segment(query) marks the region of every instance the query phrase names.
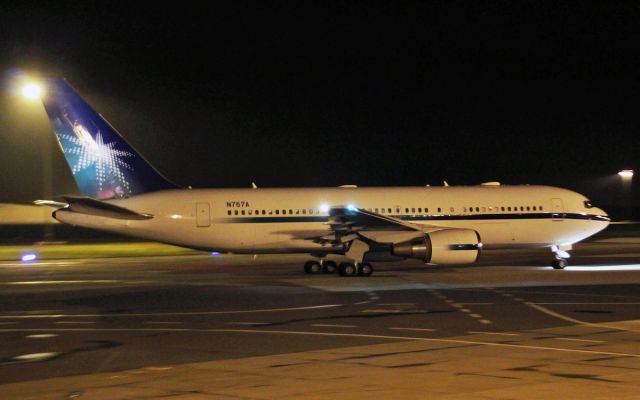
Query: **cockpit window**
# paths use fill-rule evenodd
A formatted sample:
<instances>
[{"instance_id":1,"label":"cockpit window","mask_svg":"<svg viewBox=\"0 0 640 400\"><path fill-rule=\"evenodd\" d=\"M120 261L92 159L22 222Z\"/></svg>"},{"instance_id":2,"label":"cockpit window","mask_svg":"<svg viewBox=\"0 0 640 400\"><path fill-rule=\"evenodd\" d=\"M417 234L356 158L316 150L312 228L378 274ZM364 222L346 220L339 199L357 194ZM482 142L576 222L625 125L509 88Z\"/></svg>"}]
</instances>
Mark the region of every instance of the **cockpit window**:
<instances>
[{"instance_id":1,"label":"cockpit window","mask_svg":"<svg viewBox=\"0 0 640 400\"><path fill-rule=\"evenodd\" d=\"M592 201L586 200L585 199L584 204L585 208L589 209L594 207L592 203L590 202Z\"/></svg>"}]
</instances>

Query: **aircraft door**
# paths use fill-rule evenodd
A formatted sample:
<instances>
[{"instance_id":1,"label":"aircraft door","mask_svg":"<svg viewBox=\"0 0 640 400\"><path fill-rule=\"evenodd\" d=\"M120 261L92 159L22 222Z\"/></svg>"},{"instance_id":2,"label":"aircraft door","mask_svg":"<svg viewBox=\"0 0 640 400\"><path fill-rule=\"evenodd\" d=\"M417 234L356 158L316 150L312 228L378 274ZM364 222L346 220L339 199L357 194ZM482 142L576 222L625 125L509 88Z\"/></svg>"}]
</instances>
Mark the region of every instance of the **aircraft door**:
<instances>
[{"instance_id":1,"label":"aircraft door","mask_svg":"<svg viewBox=\"0 0 640 400\"><path fill-rule=\"evenodd\" d=\"M196 203L196 217L197 227L210 227L210 207L209 203Z\"/></svg>"}]
</instances>

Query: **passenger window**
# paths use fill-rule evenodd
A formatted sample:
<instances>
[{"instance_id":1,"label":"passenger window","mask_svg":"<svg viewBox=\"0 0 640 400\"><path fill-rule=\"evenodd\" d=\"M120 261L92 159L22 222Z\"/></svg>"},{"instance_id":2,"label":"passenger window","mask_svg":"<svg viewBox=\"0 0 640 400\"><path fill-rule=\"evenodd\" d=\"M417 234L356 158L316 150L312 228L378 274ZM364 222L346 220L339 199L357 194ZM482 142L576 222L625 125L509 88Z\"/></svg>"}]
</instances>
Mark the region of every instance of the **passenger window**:
<instances>
[{"instance_id":1,"label":"passenger window","mask_svg":"<svg viewBox=\"0 0 640 400\"><path fill-rule=\"evenodd\" d=\"M269 215L273 215L273 210L269 210L268 213Z\"/></svg>"},{"instance_id":2,"label":"passenger window","mask_svg":"<svg viewBox=\"0 0 640 400\"><path fill-rule=\"evenodd\" d=\"M266 214L266 212L263 208L263 210L261 210L261 214L264 215Z\"/></svg>"},{"instance_id":3,"label":"passenger window","mask_svg":"<svg viewBox=\"0 0 640 400\"><path fill-rule=\"evenodd\" d=\"M305 215L306 215L306 209L302 209L302 214Z\"/></svg>"},{"instance_id":4,"label":"passenger window","mask_svg":"<svg viewBox=\"0 0 640 400\"><path fill-rule=\"evenodd\" d=\"M589 209L592 208L593 208L593 204L588 200L585 200L584 203L585 208Z\"/></svg>"},{"instance_id":5,"label":"passenger window","mask_svg":"<svg viewBox=\"0 0 640 400\"><path fill-rule=\"evenodd\" d=\"M289 215L293 215L293 210L291 209L289 209Z\"/></svg>"},{"instance_id":6,"label":"passenger window","mask_svg":"<svg viewBox=\"0 0 640 400\"><path fill-rule=\"evenodd\" d=\"M246 212L248 212L248 215L252 215L252 210L250 209Z\"/></svg>"},{"instance_id":7,"label":"passenger window","mask_svg":"<svg viewBox=\"0 0 640 400\"><path fill-rule=\"evenodd\" d=\"M510 211L511 211L511 207L507 207L507 210Z\"/></svg>"},{"instance_id":8,"label":"passenger window","mask_svg":"<svg viewBox=\"0 0 640 400\"><path fill-rule=\"evenodd\" d=\"M450 207L450 212L454 212L454 207Z\"/></svg>"},{"instance_id":9,"label":"passenger window","mask_svg":"<svg viewBox=\"0 0 640 400\"><path fill-rule=\"evenodd\" d=\"M232 211L230 210L228 210L228 215L231 215L232 213Z\"/></svg>"},{"instance_id":10,"label":"passenger window","mask_svg":"<svg viewBox=\"0 0 640 400\"><path fill-rule=\"evenodd\" d=\"M480 212L480 208L479 207L475 207L475 211L478 212Z\"/></svg>"},{"instance_id":11,"label":"passenger window","mask_svg":"<svg viewBox=\"0 0 640 400\"><path fill-rule=\"evenodd\" d=\"M385 213L385 209L383 208L380 209L381 214L384 214Z\"/></svg>"},{"instance_id":12,"label":"passenger window","mask_svg":"<svg viewBox=\"0 0 640 400\"><path fill-rule=\"evenodd\" d=\"M501 207L501 211L505 212L503 211L505 211L505 207Z\"/></svg>"},{"instance_id":13,"label":"passenger window","mask_svg":"<svg viewBox=\"0 0 640 400\"><path fill-rule=\"evenodd\" d=\"M442 212L441 211L441 208L439 208L441 207L437 208L438 213Z\"/></svg>"},{"instance_id":14,"label":"passenger window","mask_svg":"<svg viewBox=\"0 0 640 400\"><path fill-rule=\"evenodd\" d=\"M409 213L409 209L407 208L405 208L405 213L409 214L407 213Z\"/></svg>"},{"instance_id":15,"label":"passenger window","mask_svg":"<svg viewBox=\"0 0 640 400\"><path fill-rule=\"evenodd\" d=\"M418 209L418 213L422 213L422 209L420 206Z\"/></svg>"},{"instance_id":16,"label":"passenger window","mask_svg":"<svg viewBox=\"0 0 640 400\"><path fill-rule=\"evenodd\" d=\"M237 215L238 215L238 210L234 210L234 214Z\"/></svg>"},{"instance_id":17,"label":"passenger window","mask_svg":"<svg viewBox=\"0 0 640 400\"><path fill-rule=\"evenodd\" d=\"M530 206L527 206L526 209L526 211L530 211Z\"/></svg>"},{"instance_id":18,"label":"passenger window","mask_svg":"<svg viewBox=\"0 0 640 400\"><path fill-rule=\"evenodd\" d=\"M309 213L310 215L313 214L313 209L309 209Z\"/></svg>"},{"instance_id":19,"label":"passenger window","mask_svg":"<svg viewBox=\"0 0 640 400\"><path fill-rule=\"evenodd\" d=\"M424 209L426 214L427 212L428 214L429 209L427 208Z\"/></svg>"},{"instance_id":20,"label":"passenger window","mask_svg":"<svg viewBox=\"0 0 640 400\"><path fill-rule=\"evenodd\" d=\"M245 210L242 210L241 213L241 215L245 215Z\"/></svg>"},{"instance_id":21,"label":"passenger window","mask_svg":"<svg viewBox=\"0 0 640 400\"><path fill-rule=\"evenodd\" d=\"M415 208L411 208L412 215L413 214L415 214Z\"/></svg>"},{"instance_id":22,"label":"passenger window","mask_svg":"<svg viewBox=\"0 0 640 400\"><path fill-rule=\"evenodd\" d=\"M279 215L279 210L276 209L275 212L276 215Z\"/></svg>"},{"instance_id":23,"label":"passenger window","mask_svg":"<svg viewBox=\"0 0 640 400\"><path fill-rule=\"evenodd\" d=\"M399 214L400 213L400 209L398 208L396 208L396 214Z\"/></svg>"},{"instance_id":24,"label":"passenger window","mask_svg":"<svg viewBox=\"0 0 640 400\"><path fill-rule=\"evenodd\" d=\"M467 207L464 207L463 210L463 212L467 212Z\"/></svg>"}]
</instances>

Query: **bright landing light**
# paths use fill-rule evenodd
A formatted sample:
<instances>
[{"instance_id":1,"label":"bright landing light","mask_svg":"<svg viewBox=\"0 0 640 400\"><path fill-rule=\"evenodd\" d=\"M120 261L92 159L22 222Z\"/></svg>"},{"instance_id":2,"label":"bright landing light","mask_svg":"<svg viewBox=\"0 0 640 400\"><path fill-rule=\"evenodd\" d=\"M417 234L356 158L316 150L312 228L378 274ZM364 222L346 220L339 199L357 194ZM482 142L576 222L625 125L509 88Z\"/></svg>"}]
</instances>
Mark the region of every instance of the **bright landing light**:
<instances>
[{"instance_id":1,"label":"bright landing light","mask_svg":"<svg viewBox=\"0 0 640 400\"><path fill-rule=\"evenodd\" d=\"M634 171L632 170L620 170L622 171L618 172L618 175L625 178L630 178L634 176Z\"/></svg>"},{"instance_id":2,"label":"bright landing light","mask_svg":"<svg viewBox=\"0 0 640 400\"><path fill-rule=\"evenodd\" d=\"M22 94L27 98L32 100L39 99L41 95L41 90L40 86L34 83L28 83L30 84L25 85L22 90Z\"/></svg>"}]
</instances>

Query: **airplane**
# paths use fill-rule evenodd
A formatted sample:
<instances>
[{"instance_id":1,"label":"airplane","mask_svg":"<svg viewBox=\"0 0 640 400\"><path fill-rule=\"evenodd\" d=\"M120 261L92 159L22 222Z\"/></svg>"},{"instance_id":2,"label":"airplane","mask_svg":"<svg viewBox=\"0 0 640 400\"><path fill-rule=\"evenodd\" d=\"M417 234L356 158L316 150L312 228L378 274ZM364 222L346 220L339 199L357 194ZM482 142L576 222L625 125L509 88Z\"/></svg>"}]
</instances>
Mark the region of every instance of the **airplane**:
<instances>
[{"instance_id":1,"label":"airplane","mask_svg":"<svg viewBox=\"0 0 640 400\"><path fill-rule=\"evenodd\" d=\"M82 196L63 196L65 202L39 201L56 208L52 217L63 223L206 251L239 254L305 254L310 256L303 269L310 274L338 272L342 276L371 276L374 270L371 262L390 262L407 259L418 259L427 264L454 265L475 263L483 249L534 248L549 248L554 255L551 265L554 269L565 269L572 245L606 228L610 221L608 215L581 194L557 187L525 185L512 186L491 182L475 186L372 187L362 188L352 185L329 188L267 188L207 189L183 188L166 179L141 155L62 78L46 78L42 100L57 139ZM347 260L339 263L334 258Z\"/></svg>"}]
</instances>

